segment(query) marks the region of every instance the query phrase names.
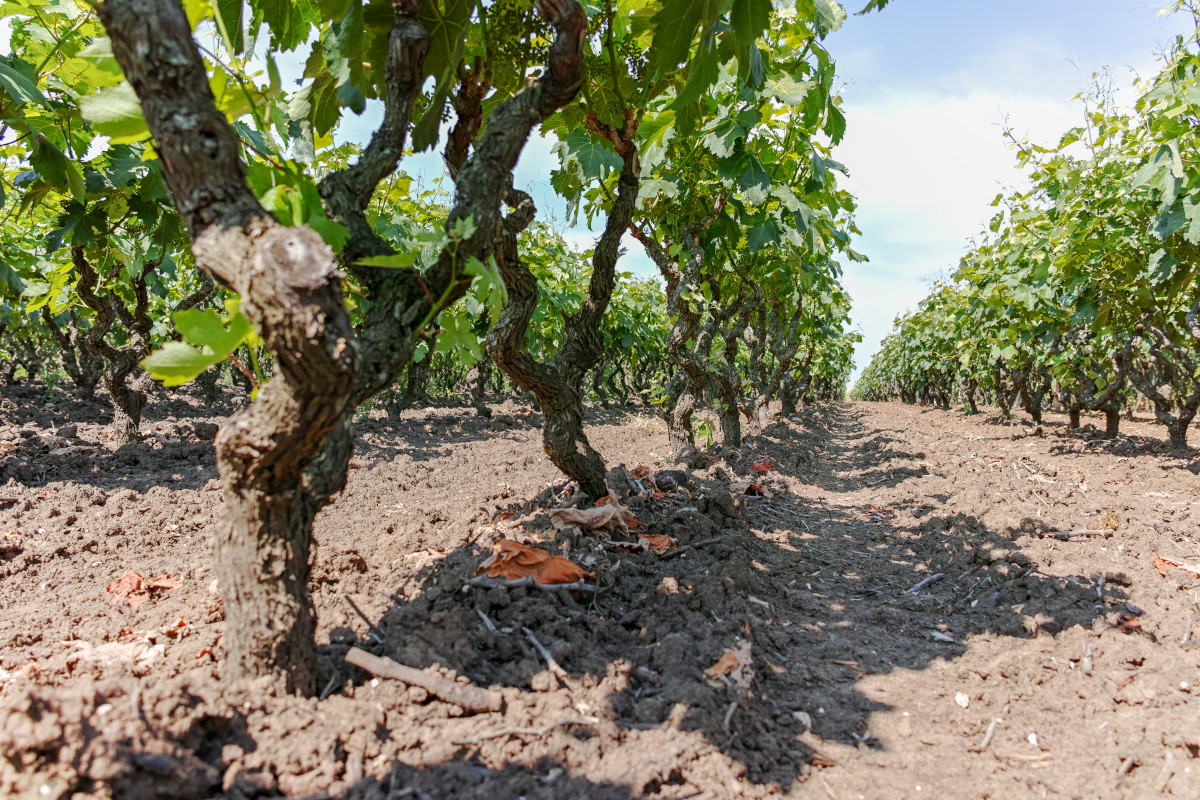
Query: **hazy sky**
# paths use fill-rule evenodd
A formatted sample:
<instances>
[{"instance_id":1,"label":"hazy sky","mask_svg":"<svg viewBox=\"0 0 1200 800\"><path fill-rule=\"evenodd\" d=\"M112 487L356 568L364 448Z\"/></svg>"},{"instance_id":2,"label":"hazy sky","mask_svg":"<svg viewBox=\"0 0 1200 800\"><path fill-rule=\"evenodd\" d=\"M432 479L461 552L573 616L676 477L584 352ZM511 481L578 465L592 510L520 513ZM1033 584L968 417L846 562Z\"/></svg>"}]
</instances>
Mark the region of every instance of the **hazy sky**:
<instances>
[{"instance_id":1,"label":"hazy sky","mask_svg":"<svg viewBox=\"0 0 1200 800\"><path fill-rule=\"evenodd\" d=\"M1117 0L895 0L881 13L853 17L825 42L837 60L840 77L848 82L844 94L849 130L837 157L850 168L849 186L859 200L858 225L864 235L855 247L869 256L870 264L846 264L845 283L854 300L853 319L865 338L856 353L856 376L866 365L898 313L914 306L927 293L929 278L956 265L967 241L996 211L988 205L999 191L1022 181L999 125L1006 118L1016 132L1049 144L1081 121L1079 103L1070 99L1086 86L1092 72L1107 64L1116 68L1120 85L1131 84L1135 72L1147 78L1157 71L1156 54L1190 23L1183 16L1157 17L1157 7Z\"/></svg>"}]
</instances>

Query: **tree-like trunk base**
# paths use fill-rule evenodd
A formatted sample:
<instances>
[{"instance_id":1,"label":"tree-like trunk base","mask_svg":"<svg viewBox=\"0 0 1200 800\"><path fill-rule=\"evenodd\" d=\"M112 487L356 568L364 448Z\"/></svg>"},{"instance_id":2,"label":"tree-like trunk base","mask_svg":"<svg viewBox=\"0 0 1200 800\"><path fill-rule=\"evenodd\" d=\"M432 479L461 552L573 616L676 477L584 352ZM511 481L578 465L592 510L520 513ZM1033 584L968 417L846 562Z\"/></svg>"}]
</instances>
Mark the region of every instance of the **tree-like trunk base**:
<instances>
[{"instance_id":1,"label":"tree-like trunk base","mask_svg":"<svg viewBox=\"0 0 1200 800\"><path fill-rule=\"evenodd\" d=\"M141 417L147 398L143 393L125 386L110 388L113 411L113 421L110 429L112 437L117 446L122 446L141 439L140 426Z\"/></svg>"},{"instance_id":2,"label":"tree-like trunk base","mask_svg":"<svg viewBox=\"0 0 1200 800\"><path fill-rule=\"evenodd\" d=\"M1069 420L1069 429L1075 430L1080 428L1081 424L1081 410L1077 408L1068 408Z\"/></svg>"},{"instance_id":3,"label":"tree-like trunk base","mask_svg":"<svg viewBox=\"0 0 1200 800\"><path fill-rule=\"evenodd\" d=\"M1183 451L1187 450L1187 434L1190 420L1174 420L1166 424L1171 449L1177 451Z\"/></svg>"},{"instance_id":4,"label":"tree-like trunk base","mask_svg":"<svg viewBox=\"0 0 1200 800\"><path fill-rule=\"evenodd\" d=\"M740 413L736 406L731 410L726 410L720 416L720 424L723 447L740 448L743 443Z\"/></svg>"},{"instance_id":5,"label":"tree-like trunk base","mask_svg":"<svg viewBox=\"0 0 1200 800\"><path fill-rule=\"evenodd\" d=\"M1106 408L1104 411L1106 424L1105 425L1105 438L1114 438L1118 436L1120 423L1120 412L1119 408Z\"/></svg>"}]
</instances>

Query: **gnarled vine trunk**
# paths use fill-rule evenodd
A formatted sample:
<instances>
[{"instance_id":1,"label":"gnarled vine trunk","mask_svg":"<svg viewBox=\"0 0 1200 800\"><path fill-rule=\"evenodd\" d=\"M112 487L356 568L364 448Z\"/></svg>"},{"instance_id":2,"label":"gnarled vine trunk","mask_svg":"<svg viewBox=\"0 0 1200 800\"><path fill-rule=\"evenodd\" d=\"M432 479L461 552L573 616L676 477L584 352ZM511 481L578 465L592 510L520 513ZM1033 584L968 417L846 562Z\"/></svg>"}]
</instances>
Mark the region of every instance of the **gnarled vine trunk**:
<instances>
[{"instance_id":1,"label":"gnarled vine trunk","mask_svg":"<svg viewBox=\"0 0 1200 800\"><path fill-rule=\"evenodd\" d=\"M603 354L603 336L600 325L615 285L615 269L621 238L632 219L641 180L637 149L633 143L637 117L629 112L624 129L618 130L589 118L594 130L612 141L623 164L617 191L603 232L594 249L588 291L580 310L566 318L563 342L550 360L540 363L525 350L525 332L538 300L537 280L520 258L517 235L529 225L535 213L531 197L509 189L513 211L505 221L504 231L495 252L496 262L507 287L508 300L487 338L487 351L498 366L518 385L533 392L543 413L543 447L553 463L580 486L581 490L594 500L607 494L604 460L590 444L583 429L584 376L598 364Z\"/></svg>"},{"instance_id":2,"label":"gnarled vine trunk","mask_svg":"<svg viewBox=\"0 0 1200 800\"><path fill-rule=\"evenodd\" d=\"M319 507L300 492L306 465L321 451L327 434L340 422L351 394L358 363L335 256L319 235L307 228L284 228L261 206L246 184L238 136L217 108L183 7L159 0L110 0L98 9L116 57L141 103L174 202L188 228L197 265L242 297L242 309L258 329L276 362L276 377L262 387L256 400L224 425L216 440L217 460L224 487L225 515L215 537L216 571L227 620L225 673L231 679L272 675L290 690L313 691L315 679L314 616L307 586L312 519Z\"/></svg>"}]
</instances>

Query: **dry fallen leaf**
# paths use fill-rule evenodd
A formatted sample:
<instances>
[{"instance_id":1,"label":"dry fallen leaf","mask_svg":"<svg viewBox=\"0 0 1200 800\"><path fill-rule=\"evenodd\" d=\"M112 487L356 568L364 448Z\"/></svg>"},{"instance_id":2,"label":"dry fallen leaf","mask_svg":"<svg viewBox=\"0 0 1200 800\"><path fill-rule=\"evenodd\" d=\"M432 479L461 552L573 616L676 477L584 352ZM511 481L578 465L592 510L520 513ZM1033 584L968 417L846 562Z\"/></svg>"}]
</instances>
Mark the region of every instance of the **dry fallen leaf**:
<instances>
[{"instance_id":1,"label":"dry fallen leaf","mask_svg":"<svg viewBox=\"0 0 1200 800\"><path fill-rule=\"evenodd\" d=\"M627 533L627 525L618 506L598 506L591 509L558 509L550 512L550 520L557 530L561 530L569 526L576 526L585 531L595 533L602 533L610 535Z\"/></svg>"},{"instance_id":2,"label":"dry fallen leaf","mask_svg":"<svg viewBox=\"0 0 1200 800\"><path fill-rule=\"evenodd\" d=\"M1158 570L1163 577L1167 577L1169 567L1174 567L1182 570L1200 579L1200 562L1192 564L1185 563L1161 556L1155 552L1153 559L1153 564Z\"/></svg>"},{"instance_id":3,"label":"dry fallen leaf","mask_svg":"<svg viewBox=\"0 0 1200 800\"><path fill-rule=\"evenodd\" d=\"M1120 518L1116 513L1111 510L1105 510L1102 516L1101 528L1115 531L1118 529L1120 522Z\"/></svg>"},{"instance_id":4,"label":"dry fallen leaf","mask_svg":"<svg viewBox=\"0 0 1200 800\"><path fill-rule=\"evenodd\" d=\"M758 473L763 473L774 470L776 469L769 459L764 459L763 461L757 462L751 462L751 466L754 471Z\"/></svg>"},{"instance_id":5,"label":"dry fallen leaf","mask_svg":"<svg viewBox=\"0 0 1200 800\"><path fill-rule=\"evenodd\" d=\"M736 685L743 689L748 689L754 677L750 640L743 640L723 653L719 660L711 667L706 670L705 674L714 679L725 675Z\"/></svg>"},{"instance_id":6,"label":"dry fallen leaf","mask_svg":"<svg viewBox=\"0 0 1200 800\"><path fill-rule=\"evenodd\" d=\"M531 576L535 582L546 585L573 583L596 578L594 573L587 572L566 558L507 539L501 539L495 544L493 554L479 566L475 574L508 580L517 580Z\"/></svg>"},{"instance_id":7,"label":"dry fallen leaf","mask_svg":"<svg viewBox=\"0 0 1200 800\"><path fill-rule=\"evenodd\" d=\"M630 472L630 476L635 479L639 479L639 480L648 476L650 472L649 468L644 465L636 465Z\"/></svg>"},{"instance_id":8,"label":"dry fallen leaf","mask_svg":"<svg viewBox=\"0 0 1200 800\"><path fill-rule=\"evenodd\" d=\"M113 606L118 606L127 601L130 607L135 609L150 598L152 590L162 590L179 587L179 582L165 574L156 578L147 580L141 575L131 570L129 570L106 588L106 592L113 595L111 602Z\"/></svg>"},{"instance_id":9,"label":"dry fallen leaf","mask_svg":"<svg viewBox=\"0 0 1200 800\"><path fill-rule=\"evenodd\" d=\"M647 543L651 552L658 554L662 554L676 545L676 541L671 537L664 534L639 534L639 539Z\"/></svg>"}]
</instances>

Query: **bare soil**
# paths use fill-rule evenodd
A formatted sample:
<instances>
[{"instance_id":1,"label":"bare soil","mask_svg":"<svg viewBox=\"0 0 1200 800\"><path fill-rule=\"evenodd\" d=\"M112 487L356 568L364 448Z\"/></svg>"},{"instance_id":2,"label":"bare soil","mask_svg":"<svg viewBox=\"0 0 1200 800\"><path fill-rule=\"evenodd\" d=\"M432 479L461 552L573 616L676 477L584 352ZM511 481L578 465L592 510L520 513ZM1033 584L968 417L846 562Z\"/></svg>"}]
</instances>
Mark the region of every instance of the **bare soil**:
<instances>
[{"instance_id":1,"label":"bare soil","mask_svg":"<svg viewBox=\"0 0 1200 800\"><path fill-rule=\"evenodd\" d=\"M212 583L211 540L221 509L210 438L226 413L179 393L150 406L146 441L115 450L104 436L105 408L60 397L48 408L34 389L17 387L0 394L0 501L0 575L0 797L608 798L765 797L897 798L1200 798L1200 578L1178 567L1155 568L1154 554L1184 564L1200 562L1200 459L1166 451L1162 429L1143 417L1110 443L1096 438L1097 417L1074 433L1053 413L1040 433L1023 423L892 404L826 404L779 421L739 450L718 451L659 499L634 494L625 501L649 533L669 533L679 544L665 555L622 550L615 542L553 530L547 517L564 483L540 451L539 414L506 402L489 421L457 407L413 410L398 422L364 419L348 488L318 519L314 585L323 691L320 699L276 695L267 684L229 686L220 681L224 617ZM596 598L464 585L501 536L564 553L598 576ZM595 408L589 438L612 464L668 469L666 432L648 413ZM503 711L475 714L397 681L376 679L343 661L352 646L504 695ZM728 650L749 639L755 671L748 691L705 672ZM105 591L128 570L179 585L150 590L135 609ZM1116 530L1062 541L1055 531ZM556 675L532 642L535 637L560 665ZM744 495L746 481L762 483L766 497Z\"/></svg>"}]
</instances>

